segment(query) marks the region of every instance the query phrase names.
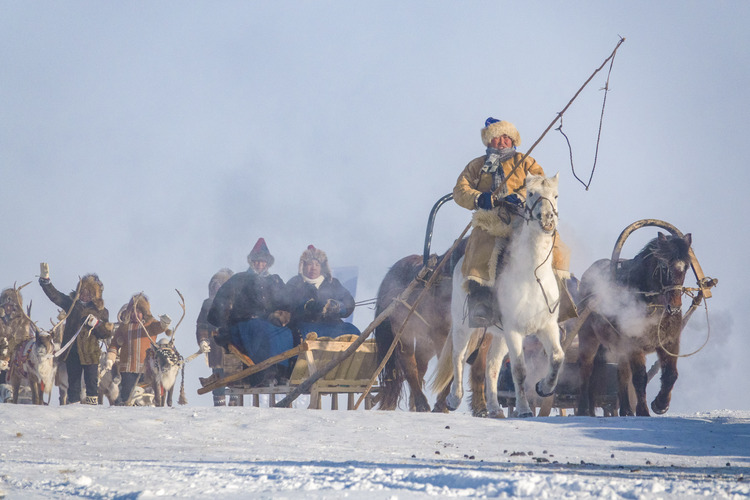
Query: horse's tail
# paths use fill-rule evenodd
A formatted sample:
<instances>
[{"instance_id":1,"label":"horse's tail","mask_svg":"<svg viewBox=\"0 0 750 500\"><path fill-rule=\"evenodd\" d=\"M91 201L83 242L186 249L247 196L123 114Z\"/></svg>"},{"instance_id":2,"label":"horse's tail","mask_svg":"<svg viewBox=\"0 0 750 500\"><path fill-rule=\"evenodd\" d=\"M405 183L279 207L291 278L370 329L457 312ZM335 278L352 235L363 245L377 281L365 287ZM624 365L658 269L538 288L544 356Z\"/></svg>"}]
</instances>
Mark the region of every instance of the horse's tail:
<instances>
[{"instance_id":1,"label":"horse's tail","mask_svg":"<svg viewBox=\"0 0 750 500\"><path fill-rule=\"evenodd\" d=\"M380 391L380 399L378 408L382 410L395 410L398 406L405 377L402 369L397 359L397 354L395 351L388 359L383 369L379 375ZM390 348L395 337L390 319L387 318L377 326L374 332L377 346L378 362L382 363L383 358ZM379 302L376 308L376 315L379 314L378 309L381 309Z\"/></svg>"},{"instance_id":2,"label":"horse's tail","mask_svg":"<svg viewBox=\"0 0 750 500\"><path fill-rule=\"evenodd\" d=\"M449 336L444 343L440 354L438 358L438 363L432 379L430 386L433 392L439 393L453 380L453 345L452 338Z\"/></svg>"},{"instance_id":3,"label":"horse's tail","mask_svg":"<svg viewBox=\"0 0 750 500\"><path fill-rule=\"evenodd\" d=\"M439 393L453 380L453 343L452 336L449 336L445 342L438 358L438 362L430 387L434 392ZM479 348L484 337L478 332L482 331L475 328L470 337L466 352L469 355Z\"/></svg>"}]
</instances>

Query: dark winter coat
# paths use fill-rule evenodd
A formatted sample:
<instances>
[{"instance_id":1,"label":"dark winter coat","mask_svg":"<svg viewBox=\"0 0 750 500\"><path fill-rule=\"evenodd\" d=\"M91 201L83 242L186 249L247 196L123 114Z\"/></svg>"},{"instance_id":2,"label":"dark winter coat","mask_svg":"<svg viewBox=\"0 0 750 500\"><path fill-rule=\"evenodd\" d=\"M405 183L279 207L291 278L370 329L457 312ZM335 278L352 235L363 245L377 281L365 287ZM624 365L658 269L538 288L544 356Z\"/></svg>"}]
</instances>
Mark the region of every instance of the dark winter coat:
<instances>
[{"instance_id":1,"label":"dark winter coat","mask_svg":"<svg viewBox=\"0 0 750 500\"><path fill-rule=\"evenodd\" d=\"M99 340L106 340L112 336L112 324L108 322L109 314L101 298L101 289L97 290L90 302L82 303L79 299L73 305L74 291L69 295L58 291L49 280L40 280L40 284L44 292L51 301L66 312L70 310L70 314L66 318L62 342L62 347L81 329L80 333L73 344L62 356L63 361L67 359L72 349L77 349L81 365L98 365L102 352L99 345ZM93 329L87 326L81 327L90 313L100 321Z\"/></svg>"},{"instance_id":2,"label":"dark winter coat","mask_svg":"<svg viewBox=\"0 0 750 500\"><path fill-rule=\"evenodd\" d=\"M314 284L308 283L299 274L289 280L284 289L285 309L291 312L291 328L302 322L329 323L343 323L342 318L346 318L353 313L355 305L352 295L336 278L326 277L318 289ZM328 303L335 300L334 304Z\"/></svg>"},{"instance_id":3,"label":"dark winter coat","mask_svg":"<svg viewBox=\"0 0 750 500\"><path fill-rule=\"evenodd\" d=\"M203 302L196 324L196 338L198 345L203 340L208 341L211 349L207 354L210 368L223 368L223 351L216 343L214 338L217 332L217 327L208 322L208 313L213 303L213 299L207 298Z\"/></svg>"},{"instance_id":4,"label":"dark winter coat","mask_svg":"<svg viewBox=\"0 0 750 500\"><path fill-rule=\"evenodd\" d=\"M246 271L235 274L226 281L218 291L208 312L207 317L208 322L218 328L229 327L243 321L255 318L265 319L277 309L281 309L282 295L284 288L283 280L276 274L260 276L251 271Z\"/></svg>"}]
</instances>

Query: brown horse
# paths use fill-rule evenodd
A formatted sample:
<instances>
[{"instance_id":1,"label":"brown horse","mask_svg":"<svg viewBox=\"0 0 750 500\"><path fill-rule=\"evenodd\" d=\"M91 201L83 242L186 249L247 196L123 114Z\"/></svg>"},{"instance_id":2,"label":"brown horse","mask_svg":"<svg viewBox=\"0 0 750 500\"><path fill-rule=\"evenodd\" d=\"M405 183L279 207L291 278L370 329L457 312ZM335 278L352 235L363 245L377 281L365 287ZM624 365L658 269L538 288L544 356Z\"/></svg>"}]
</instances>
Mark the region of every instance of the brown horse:
<instances>
[{"instance_id":1,"label":"brown horse","mask_svg":"<svg viewBox=\"0 0 750 500\"><path fill-rule=\"evenodd\" d=\"M404 381L410 385L409 410L423 412L430 411L430 406L423 391L425 374L430 360L439 354L450 331L451 319L450 308L453 270L457 261L464 255L466 242L465 238L456 248L429 291L409 320L399 342L380 375L379 409L394 410L399 406ZM411 255L401 259L393 265L384 278L379 288L375 313L376 317L398 297L417 276L423 265L423 256ZM389 348L409 313L409 309L405 305L396 308L390 316L374 329L380 362ZM411 305L424 289L425 283L420 283L405 301ZM434 411L447 411L444 402L447 391L438 396ZM476 364L483 389L484 368L482 356L478 356ZM484 406L483 390L473 389L472 394L483 396L475 403ZM444 256L432 256L439 263ZM472 387L474 387L476 377L472 377Z\"/></svg>"},{"instance_id":2,"label":"brown horse","mask_svg":"<svg viewBox=\"0 0 750 500\"><path fill-rule=\"evenodd\" d=\"M594 416L594 410L591 377L594 358L600 345L605 346L618 362L618 393L621 417L634 415L627 392L631 377L637 399L635 415L649 416L646 393L648 378L645 363L646 355L656 351L661 367L661 390L650 406L655 413L662 414L668 410L673 386L678 376L676 365L683 322L681 312L683 284L687 272L691 265L690 255L691 235L667 236L660 232L657 237L648 243L633 259L618 261L614 275L611 269L611 261L606 259L595 262L583 275L581 281L581 307L590 309L591 313L581 326L579 333L579 355L581 382L577 414Z\"/></svg>"}]
</instances>

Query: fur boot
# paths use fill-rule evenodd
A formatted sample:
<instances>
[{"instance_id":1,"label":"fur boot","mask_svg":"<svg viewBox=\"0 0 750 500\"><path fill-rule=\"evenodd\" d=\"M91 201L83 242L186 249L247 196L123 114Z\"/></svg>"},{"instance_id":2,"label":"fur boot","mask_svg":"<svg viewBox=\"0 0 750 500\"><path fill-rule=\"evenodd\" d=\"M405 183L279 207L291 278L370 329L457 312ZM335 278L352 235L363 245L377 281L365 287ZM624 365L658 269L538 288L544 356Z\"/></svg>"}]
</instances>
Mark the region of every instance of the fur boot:
<instances>
[{"instance_id":1,"label":"fur boot","mask_svg":"<svg viewBox=\"0 0 750 500\"><path fill-rule=\"evenodd\" d=\"M98 405L98 396L86 396L85 403L85 404L90 405Z\"/></svg>"}]
</instances>

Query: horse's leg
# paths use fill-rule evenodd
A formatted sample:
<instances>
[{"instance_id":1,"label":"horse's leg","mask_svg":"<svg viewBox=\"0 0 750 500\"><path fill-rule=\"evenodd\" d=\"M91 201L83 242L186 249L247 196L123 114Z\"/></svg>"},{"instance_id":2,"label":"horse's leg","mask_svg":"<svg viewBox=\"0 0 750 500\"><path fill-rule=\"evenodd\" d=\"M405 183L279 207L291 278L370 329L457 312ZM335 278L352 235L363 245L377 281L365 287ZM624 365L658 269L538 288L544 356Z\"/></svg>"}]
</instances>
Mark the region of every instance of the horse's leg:
<instances>
[{"instance_id":1,"label":"horse's leg","mask_svg":"<svg viewBox=\"0 0 750 500\"><path fill-rule=\"evenodd\" d=\"M670 355L662 348L657 348L656 352L661 364L661 385L660 390L656 398L651 402L651 409L657 414L664 414L669 408L671 397L671 391L678 377L678 372L676 367L677 363L677 357ZM667 350L672 353L678 354L678 345L667 345Z\"/></svg>"},{"instance_id":2,"label":"horse's leg","mask_svg":"<svg viewBox=\"0 0 750 500\"><path fill-rule=\"evenodd\" d=\"M642 350L631 354L630 361L630 366L632 373L632 381L636 395L636 416L650 416L646 398L646 388L648 380L647 376L647 372L645 364L645 354Z\"/></svg>"},{"instance_id":3,"label":"horse's leg","mask_svg":"<svg viewBox=\"0 0 750 500\"><path fill-rule=\"evenodd\" d=\"M415 362L414 381L414 385L410 384L410 389L415 410L418 412L429 412L431 409L428 401L423 391L424 385L424 379L430 359L433 357L433 351L424 346L420 349L419 343L415 347L414 358ZM410 380L410 373L407 380Z\"/></svg>"},{"instance_id":4,"label":"horse's leg","mask_svg":"<svg viewBox=\"0 0 750 500\"><path fill-rule=\"evenodd\" d=\"M564 353L560 344L560 335L558 323L553 320L548 324L546 328L537 332L537 336L541 342L548 356L549 364L549 369L546 377L536 383L535 388L538 395L542 397L547 397L553 394L558 381L559 374L564 360Z\"/></svg>"},{"instance_id":5,"label":"horse's leg","mask_svg":"<svg viewBox=\"0 0 750 500\"><path fill-rule=\"evenodd\" d=\"M460 405L463 395L463 372L467 348L469 341L471 332L466 328L461 328L457 329L453 328L451 335L453 343L453 362L454 376L451 385L451 390L446 399L446 404L450 410L456 410Z\"/></svg>"},{"instance_id":6,"label":"horse's leg","mask_svg":"<svg viewBox=\"0 0 750 500\"><path fill-rule=\"evenodd\" d=\"M633 380L630 362L627 358L619 362L617 371L618 381L618 391L619 413L620 416L634 416L635 414L632 408L630 397L630 386Z\"/></svg>"},{"instance_id":7,"label":"horse's leg","mask_svg":"<svg viewBox=\"0 0 750 500\"><path fill-rule=\"evenodd\" d=\"M515 413L517 417L524 418L533 416L532 412L527 399L524 386L526 377L526 370L523 349L523 337L520 333L506 329L505 334L510 359L512 376L515 388L516 404L516 408Z\"/></svg>"},{"instance_id":8,"label":"horse's leg","mask_svg":"<svg viewBox=\"0 0 750 500\"><path fill-rule=\"evenodd\" d=\"M471 365L470 373L471 391L472 389L470 404L473 416L478 417L483 417L487 416L487 402L485 396L485 383L487 359L488 352L492 341L492 335L485 335L480 346L476 357Z\"/></svg>"},{"instance_id":9,"label":"horse's leg","mask_svg":"<svg viewBox=\"0 0 750 500\"><path fill-rule=\"evenodd\" d=\"M485 385L487 411L489 418L504 418L505 416L501 407L498 401L497 386L499 374L503 359L508 350L504 337L499 333L496 335L487 335L492 340L486 358Z\"/></svg>"},{"instance_id":10,"label":"horse's leg","mask_svg":"<svg viewBox=\"0 0 750 500\"><path fill-rule=\"evenodd\" d=\"M175 384L167 391L166 392L166 402L167 406L172 407L172 401Z\"/></svg>"},{"instance_id":11,"label":"horse's leg","mask_svg":"<svg viewBox=\"0 0 750 500\"><path fill-rule=\"evenodd\" d=\"M579 364L580 384L577 413L578 416L595 416L595 409L593 397L593 388L591 382L595 357L600 343L592 329L593 327L590 319L587 319L581 327L578 335L579 343L578 358Z\"/></svg>"}]
</instances>

